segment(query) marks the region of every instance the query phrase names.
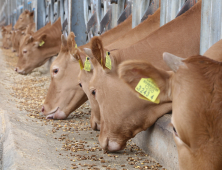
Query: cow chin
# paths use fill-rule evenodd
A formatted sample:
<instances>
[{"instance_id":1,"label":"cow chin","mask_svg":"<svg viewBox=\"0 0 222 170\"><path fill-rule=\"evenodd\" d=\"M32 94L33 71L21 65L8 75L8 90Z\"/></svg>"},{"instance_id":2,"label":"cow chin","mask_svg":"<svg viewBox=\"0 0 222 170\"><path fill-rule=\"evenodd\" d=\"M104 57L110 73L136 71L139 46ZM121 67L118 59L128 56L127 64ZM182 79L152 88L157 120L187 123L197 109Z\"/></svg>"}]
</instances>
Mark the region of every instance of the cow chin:
<instances>
[{"instance_id":1,"label":"cow chin","mask_svg":"<svg viewBox=\"0 0 222 170\"><path fill-rule=\"evenodd\" d=\"M122 150L126 147L126 143L122 144L124 145L118 143L118 142L110 140L107 138L106 137L105 141L101 141L99 137L99 141L102 148L107 151L112 152L116 152Z\"/></svg>"},{"instance_id":2,"label":"cow chin","mask_svg":"<svg viewBox=\"0 0 222 170\"><path fill-rule=\"evenodd\" d=\"M67 117L65 113L66 112L61 111L59 107L54 113L50 114L45 118L48 119L55 119L60 120L68 118Z\"/></svg>"}]
</instances>

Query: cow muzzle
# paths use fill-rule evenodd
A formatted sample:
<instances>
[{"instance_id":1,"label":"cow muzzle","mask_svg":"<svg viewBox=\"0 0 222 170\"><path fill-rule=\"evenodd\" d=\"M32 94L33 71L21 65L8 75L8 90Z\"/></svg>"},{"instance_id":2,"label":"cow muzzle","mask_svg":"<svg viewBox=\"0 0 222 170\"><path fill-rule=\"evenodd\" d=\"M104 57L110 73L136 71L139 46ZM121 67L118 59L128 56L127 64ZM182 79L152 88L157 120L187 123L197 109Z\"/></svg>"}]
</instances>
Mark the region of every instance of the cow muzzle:
<instances>
[{"instance_id":1,"label":"cow muzzle","mask_svg":"<svg viewBox=\"0 0 222 170\"><path fill-rule=\"evenodd\" d=\"M15 69L15 71L18 73L24 75L26 74L24 70L20 70L17 66Z\"/></svg>"},{"instance_id":2,"label":"cow muzzle","mask_svg":"<svg viewBox=\"0 0 222 170\"><path fill-rule=\"evenodd\" d=\"M46 116L46 119L55 119L59 120L66 119L67 118L66 114L62 111L61 111L59 107L58 107L52 111L48 113L45 112L45 108L46 107L42 106L42 114Z\"/></svg>"}]
</instances>

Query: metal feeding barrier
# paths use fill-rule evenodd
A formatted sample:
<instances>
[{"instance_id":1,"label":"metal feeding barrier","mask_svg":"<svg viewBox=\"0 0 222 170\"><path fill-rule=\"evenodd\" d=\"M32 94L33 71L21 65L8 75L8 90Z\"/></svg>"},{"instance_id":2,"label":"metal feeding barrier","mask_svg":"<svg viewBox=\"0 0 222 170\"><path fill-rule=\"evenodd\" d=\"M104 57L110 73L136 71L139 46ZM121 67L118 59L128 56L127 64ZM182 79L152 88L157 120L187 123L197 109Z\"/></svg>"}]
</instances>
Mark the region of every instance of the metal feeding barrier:
<instances>
[{"instance_id":1,"label":"metal feeding barrier","mask_svg":"<svg viewBox=\"0 0 222 170\"><path fill-rule=\"evenodd\" d=\"M43 27L49 22L54 23L61 16L62 31L66 36L72 30L76 36L76 41L78 45L82 45L89 41L94 36L100 35L121 23L132 14L132 28L136 27L140 23L144 21L148 16L152 14L161 6L160 22L160 26L162 26L180 15L179 11L182 9L186 11L199 0L124 0L0 0L0 26L12 24L14 26L20 15L24 10L34 11L34 18L37 30ZM221 14L222 4L222 0L202 0L202 8L200 50L201 55L222 37L222 19Z\"/></svg>"}]
</instances>

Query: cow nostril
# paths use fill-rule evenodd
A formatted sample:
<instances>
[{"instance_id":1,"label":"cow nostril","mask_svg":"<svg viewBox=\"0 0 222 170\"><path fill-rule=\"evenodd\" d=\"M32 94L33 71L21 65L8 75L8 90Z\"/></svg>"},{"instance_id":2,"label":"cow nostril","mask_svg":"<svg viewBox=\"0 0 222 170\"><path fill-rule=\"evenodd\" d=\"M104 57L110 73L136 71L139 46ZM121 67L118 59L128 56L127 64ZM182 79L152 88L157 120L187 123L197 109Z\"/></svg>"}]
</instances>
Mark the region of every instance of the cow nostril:
<instances>
[{"instance_id":1,"label":"cow nostril","mask_svg":"<svg viewBox=\"0 0 222 170\"><path fill-rule=\"evenodd\" d=\"M15 69L16 73L18 70L16 67Z\"/></svg>"},{"instance_id":2,"label":"cow nostril","mask_svg":"<svg viewBox=\"0 0 222 170\"><path fill-rule=\"evenodd\" d=\"M44 106L42 106L42 112L44 112Z\"/></svg>"}]
</instances>

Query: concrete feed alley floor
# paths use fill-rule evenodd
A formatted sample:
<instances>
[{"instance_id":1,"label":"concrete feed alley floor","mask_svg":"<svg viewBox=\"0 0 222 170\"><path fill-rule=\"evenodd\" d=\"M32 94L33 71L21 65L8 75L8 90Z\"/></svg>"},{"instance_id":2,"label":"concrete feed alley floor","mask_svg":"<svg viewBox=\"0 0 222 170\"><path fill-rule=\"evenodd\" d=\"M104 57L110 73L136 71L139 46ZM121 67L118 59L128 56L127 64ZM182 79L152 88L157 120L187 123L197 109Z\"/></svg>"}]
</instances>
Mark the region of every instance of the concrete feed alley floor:
<instances>
[{"instance_id":1,"label":"concrete feed alley floor","mask_svg":"<svg viewBox=\"0 0 222 170\"><path fill-rule=\"evenodd\" d=\"M90 107L87 102L77 110L71 114L67 120L47 120L40 114L41 106L45 98L50 81L50 74L42 74L41 70L37 69L27 76L17 74L14 70L18 58L10 50L0 49L0 126L0 169L11 170L15 169L24 170L55 170L84 169L108 169L112 170L117 169L139 169L166 170L152 158L144 153L136 145L129 141L126 148L122 151L117 153L105 153L101 148L98 142L99 131L92 131L89 121L90 117Z\"/></svg>"}]
</instances>

